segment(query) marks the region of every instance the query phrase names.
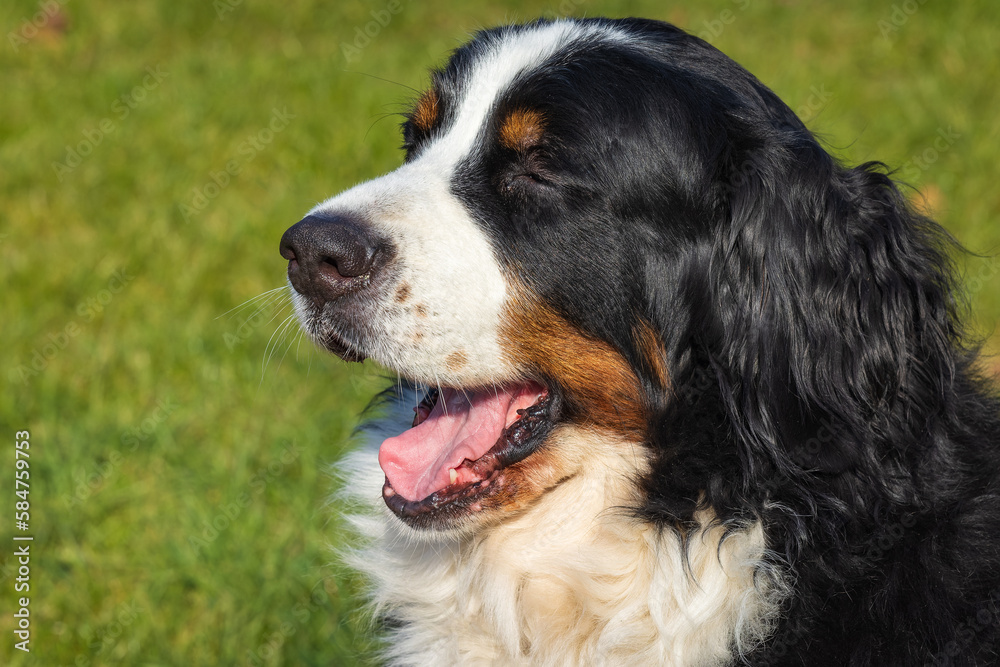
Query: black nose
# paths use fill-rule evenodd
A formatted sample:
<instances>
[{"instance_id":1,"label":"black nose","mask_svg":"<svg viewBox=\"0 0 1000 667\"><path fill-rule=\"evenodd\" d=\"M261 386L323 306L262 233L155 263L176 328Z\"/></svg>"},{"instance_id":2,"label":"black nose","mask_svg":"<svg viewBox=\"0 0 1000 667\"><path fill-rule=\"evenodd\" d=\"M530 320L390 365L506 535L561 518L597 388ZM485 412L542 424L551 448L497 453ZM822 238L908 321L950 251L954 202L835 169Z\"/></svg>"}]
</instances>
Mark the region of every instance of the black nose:
<instances>
[{"instance_id":1,"label":"black nose","mask_svg":"<svg viewBox=\"0 0 1000 667\"><path fill-rule=\"evenodd\" d=\"M389 254L387 243L379 237L359 218L347 215L310 215L288 229L281 239L280 248L281 256L288 260L288 278L298 293L311 297L317 304L330 301L360 289L369 282L373 274L387 262Z\"/></svg>"}]
</instances>

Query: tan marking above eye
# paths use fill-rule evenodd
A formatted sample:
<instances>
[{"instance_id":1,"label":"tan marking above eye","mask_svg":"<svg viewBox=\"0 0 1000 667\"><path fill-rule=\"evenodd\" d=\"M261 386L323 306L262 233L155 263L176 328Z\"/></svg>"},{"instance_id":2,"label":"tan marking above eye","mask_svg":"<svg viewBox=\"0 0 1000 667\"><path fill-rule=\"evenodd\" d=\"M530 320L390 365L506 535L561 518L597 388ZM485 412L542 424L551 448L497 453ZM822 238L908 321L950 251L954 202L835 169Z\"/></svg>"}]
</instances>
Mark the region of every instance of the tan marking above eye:
<instances>
[{"instance_id":1,"label":"tan marking above eye","mask_svg":"<svg viewBox=\"0 0 1000 667\"><path fill-rule=\"evenodd\" d=\"M540 143L544 135L544 117L540 111L525 109L516 109L507 114L500 127L500 141L503 146L513 150L525 150Z\"/></svg>"},{"instance_id":2,"label":"tan marking above eye","mask_svg":"<svg viewBox=\"0 0 1000 667\"><path fill-rule=\"evenodd\" d=\"M438 93L432 88L424 92L416 103L411 116L412 121L415 127L421 131L426 132L430 131L436 123L438 118L440 106Z\"/></svg>"}]
</instances>

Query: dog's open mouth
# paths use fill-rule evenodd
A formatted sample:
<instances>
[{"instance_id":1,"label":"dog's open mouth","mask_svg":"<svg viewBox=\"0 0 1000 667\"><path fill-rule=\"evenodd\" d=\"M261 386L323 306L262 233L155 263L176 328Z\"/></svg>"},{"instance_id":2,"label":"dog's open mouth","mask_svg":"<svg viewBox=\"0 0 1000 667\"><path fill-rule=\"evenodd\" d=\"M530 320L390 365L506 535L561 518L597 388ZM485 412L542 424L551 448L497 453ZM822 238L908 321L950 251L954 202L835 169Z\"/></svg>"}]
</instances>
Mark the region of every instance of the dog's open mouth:
<instances>
[{"instance_id":1,"label":"dog's open mouth","mask_svg":"<svg viewBox=\"0 0 1000 667\"><path fill-rule=\"evenodd\" d=\"M383 441L379 451L379 462L386 476L383 497L388 507L403 519L411 520L452 510L451 515L482 509L481 500L502 491L505 469L529 456L552 429L554 399L545 387L533 382L519 384L473 390L448 388L429 390L416 409L412 427L401 434Z\"/></svg>"}]
</instances>

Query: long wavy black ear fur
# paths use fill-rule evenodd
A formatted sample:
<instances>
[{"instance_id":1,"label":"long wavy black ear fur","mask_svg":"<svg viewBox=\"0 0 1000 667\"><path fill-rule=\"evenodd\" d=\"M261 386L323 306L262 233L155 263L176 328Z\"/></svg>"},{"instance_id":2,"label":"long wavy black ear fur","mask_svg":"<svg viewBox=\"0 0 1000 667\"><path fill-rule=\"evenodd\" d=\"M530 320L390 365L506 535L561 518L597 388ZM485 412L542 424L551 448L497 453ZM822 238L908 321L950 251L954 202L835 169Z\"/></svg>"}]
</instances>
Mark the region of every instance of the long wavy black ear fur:
<instances>
[{"instance_id":1,"label":"long wavy black ear fur","mask_svg":"<svg viewBox=\"0 0 1000 667\"><path fill-rule=\"evenodd\" d=\"M960 321L962 306L950 257L958 249L940 226L915 212L880 163L843 168L800 126L743 125L736 119L719 181L716 230L680 290L689 315L688 329L674 360L676 399L653 426L661 445L655 473L667 481L649 491L649 512L684 526L695 507L711 507L721 521L762 519L773 550L791 571L801 595L791 603L796 618L807 624L849 599L842 615L825 630L834 644L866 595L875 614L863 620L876 630L895 637L907 607L940 609L941 618L974 611L993 591L985 590L986 573L1000 568L1000 556L992 545L1000 531L1000 487L995 477L975 482L972 474L998 470L997 402L976 375ZM932 645L947 642L948 623L924 623L919 631ZM808 573L796 564L809 561Z\"/></svg>"},{"instance_id":2,"label":"long wavy black ear fur","mask_svg":"<svg viewBox=\"0 0 1000 667\"><path fill-rule=\"evenodd\" d=\"M904 480L914 454L928 438L935 420L950 420L948 412L966 397L957 383L968 365L949 254L954 245L941 227L914 212L879 163L844 169L810 139L745 158L728 202L729 220L722 225L709 273L718 321L705 344L713 357L727 414L748 458L789 476L851 473L899 503L913 497Z\"/></svg>"}]
</instances>

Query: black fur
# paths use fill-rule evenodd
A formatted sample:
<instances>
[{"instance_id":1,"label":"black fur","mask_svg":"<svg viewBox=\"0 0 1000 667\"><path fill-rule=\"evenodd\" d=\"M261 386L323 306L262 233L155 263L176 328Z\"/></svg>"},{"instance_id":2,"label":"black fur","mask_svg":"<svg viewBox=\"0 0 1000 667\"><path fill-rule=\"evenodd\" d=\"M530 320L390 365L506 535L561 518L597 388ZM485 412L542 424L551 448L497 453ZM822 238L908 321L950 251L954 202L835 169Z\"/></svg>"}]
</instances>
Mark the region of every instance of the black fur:
<instances>
[{"instance_id":1,"label":"black fur","mask_svg":"<svg viewBox=\"0 0 1000 667\"><path fill-rule=\"evenodd\" d=\"M762 520L770 549L786 570L794 590L777 633L745 659L752 665L997 665L1000 615L1000 413L994 389L981 378L961 323L962 299L950 258L957 248L939 225L915 213L881 164L846 167L830 156L787 106L755 78L711 46L669 25L647 21L605 21L634 35L630 43L574 46L516 80L497 108L536 108L545 118L544 142L522 155L484 137L482 148L459 168L451 187L490 232L503 264L581 329L614 345L642 375L649 407L649 443L656 455L642 516L665 526L689 526L697 508L711 507L726 524ZM489 30L455 54L448 68L434 75L444 111L430 136L449 125L449 92L460 87L475 56L501 32ZM670 391L658 387L633 333L640 318L659 331L673 382ZM412 159L427 138L407 125L407 149Z\"/></svg>"}]
</instances>

